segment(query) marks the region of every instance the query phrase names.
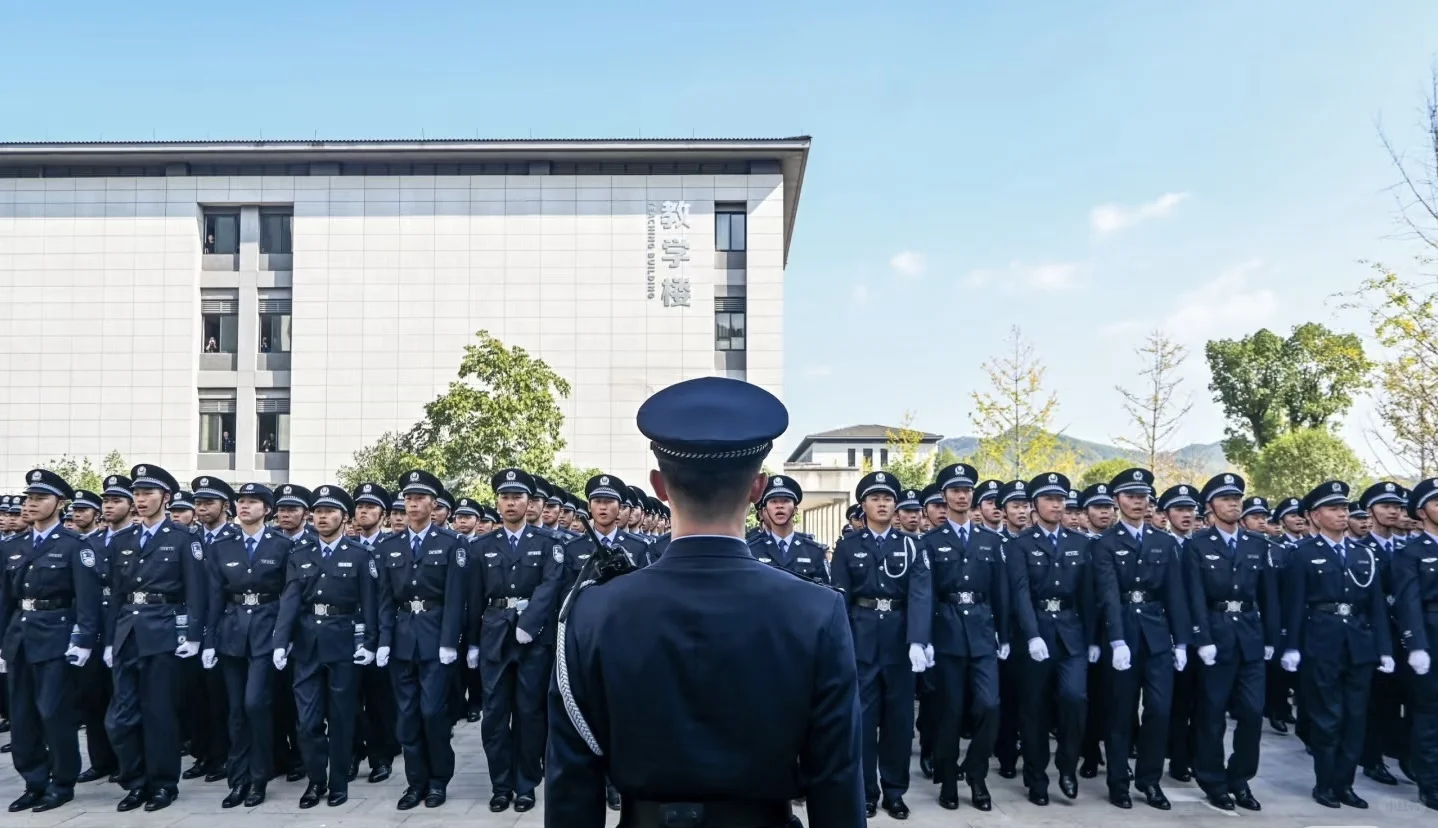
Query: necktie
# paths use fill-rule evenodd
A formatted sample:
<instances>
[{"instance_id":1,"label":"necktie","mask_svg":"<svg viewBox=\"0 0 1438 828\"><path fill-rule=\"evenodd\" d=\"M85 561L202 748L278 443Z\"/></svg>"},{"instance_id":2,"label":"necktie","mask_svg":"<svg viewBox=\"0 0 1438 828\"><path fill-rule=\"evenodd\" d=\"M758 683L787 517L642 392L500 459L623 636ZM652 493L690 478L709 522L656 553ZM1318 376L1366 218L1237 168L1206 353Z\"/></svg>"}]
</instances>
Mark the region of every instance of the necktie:
<instances>
[{"instance_id":1,"label":"necktie","mask_svg":"<svg viewBox=\"0 0 1438 828\"><path fill-rule=\"evenodd\" d=\"M153 536L153 532L147 530L142 533L141 541L140 545L142 550L146 549Z\"/></svg>"},{"instance_id":2,"label":"necktie","mask_svg":"<svg viewBox=\"0 0 1438 828\"><path fill-rule=\"evenodd\" d=\"M421 546L422 540L419 535L414 535L412 538L411 548L412 556L416 561L421 557Z\"/></svg>"},{"instance_id":3,"label":"necktie","mask_svg":"<svg viewBox=\"0 0 1438 828\"><path fill-rule=\"evenodd\" d=\"M1050 540L1052 549L1056 555L1058 551L1058 537L1057 532L1049 535Z\"/></svg>"},{"instance_id":4,"label":"necktie","mask_svg":"<svg viewBox=\"0 0 1438 828\"><path fill-rule=\"evenodd\" d=\"M787 539L779 541L779 549L781 561L787 564L788 560L789 541Z\"/></svg>"},{"instance_id":5,"label":"necktie","mask_svg":"<svg viewBox=\"0 0 1438 828\"><path fill-rule=\"evenodd\" d=\"M208 532L205 536L205 546L208 547L213 544L215 533L213 532Z\"/></svg>"},{"instance_id":6,"label":"necktie","mask_svg":"<svg viewBox=\"0 0 1438 828\"><path fill-rule=\"evenodd\" d=\"M331 556L333 549L330 547L326 546L322 548L322 558L327 559Z\"/></svg>"},{"instance_id":7,"label":"necktie","mask_svg":"<svg viewBox=\"0 0 1438 828\"><path fill-rule=\"evenodd\" d=\"M515 555L517 552L518 535L508 535L508 542L511 556Z\"/></svg>"},{"instance_id":8,"label":"necktie","mask_svg":"<svg viewBox=\"0 0 1438 828\"><path fill-rule=\"evenodd\" d=\"M37 533L33 537L33 548L38 550L43 542L43 537Z\"/></svg>"},{"instance_id":9,"label":"necktie","mask_svg":"<svg viewBox=\"0 0 1438 828\"><path fill-rule=\"evenodd\" d=\"M256 542L254 538L246 538L246 548L247 554L250 560L253 561L256 549Z\"/></svg>"},{"instance_id":10,"label":"necktie","mask_svg":"<svg viewBox=\"0 0 1438 828\"><path fill-rule=\"evenodd\" d=\"M1346 566L1346 548L1344 544L1335 544L1334 549L1336 553L1340 558L1340 559Z\"/></svg>"},{"instance_id":11,"label":"necktie","mask_svg":"<svg viewBox=\"0 0 1438 828\"><path fill-rule=\"evenodd\" d=\"M967 527L960 529L959 534L959 541L961 546L966 545L968 538L968 531Z\"/></svg>"},{"instance_id":12,"label":"necktie","mask_svg":"<svg viewBox=\"0 0 1438 828\"><path fill-rule=\"evenodd\" d=\"M1236 555L1236 538L1229 537L1227 543L1228 552L1231 559Z\"/></svg>"}]
</instances>

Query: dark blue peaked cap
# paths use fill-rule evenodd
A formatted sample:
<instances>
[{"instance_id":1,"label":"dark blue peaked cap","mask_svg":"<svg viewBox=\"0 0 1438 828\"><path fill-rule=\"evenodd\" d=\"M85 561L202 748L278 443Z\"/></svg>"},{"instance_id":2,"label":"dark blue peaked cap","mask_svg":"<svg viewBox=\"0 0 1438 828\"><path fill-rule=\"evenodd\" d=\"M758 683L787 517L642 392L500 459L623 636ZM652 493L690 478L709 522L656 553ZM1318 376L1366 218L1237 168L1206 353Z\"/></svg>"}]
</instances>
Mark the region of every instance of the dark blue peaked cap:
<instances>
[{"instance_id":1,"label":"dark blue peaked cap","mask_svg":"<svg viewBox=\"0 0 1438 828\"><path fill-rule=\"evenodd\" d=\"M638 430L651 441L651 448L657 457L687 465L724 465L748 463L765 457L772 448L773 441L787 430L790 421L787 409L772 393L746 382L722 377L704 377L678 383L657 392L641 405L636 418Z\"/></svg>"}]
</instances>

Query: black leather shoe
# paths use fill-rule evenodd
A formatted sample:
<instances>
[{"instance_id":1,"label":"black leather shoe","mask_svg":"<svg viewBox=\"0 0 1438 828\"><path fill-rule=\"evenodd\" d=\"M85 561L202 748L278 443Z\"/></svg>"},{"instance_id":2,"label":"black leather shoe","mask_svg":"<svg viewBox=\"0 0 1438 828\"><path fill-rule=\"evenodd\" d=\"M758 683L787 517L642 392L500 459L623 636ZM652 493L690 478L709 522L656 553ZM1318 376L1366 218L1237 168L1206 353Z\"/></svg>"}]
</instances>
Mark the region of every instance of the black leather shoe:
<instances>
[{"instance_id":1,"label":"black leather shoe","mask_svg":"<svg viewBox=\"0 0 1438 828\"><path fill-rule=\"evenodd\" d=\"M147 812L155 812L169 807L173 802L177 796L177 792L162 788L151 795L145 804L143 810Z\"/></svg>"},{"instance_id":2,"label":"black leather shoe","mask_svg":"<svg viewBox=\"0 0 1438 828\"><path fill-rule=\"evenodd\" d=\"M1411 766L1407 759L1400 759L1398 764L1400 771L1410 782L1414 782L1416 784Z\"/></svg>"},{"instance_id":3,"label":"black leather shoe","mask_svg":"<svg viewBox=\"0 0 1438 828\"><path fill-rule=\"evenodd\" d=\"M1077 778L1071 774L1060 774L1058 782L1060 790L1066 798L1073 799L1077 798L1078 788Z\"/></svg>"},{"instance_id":4,"label":"black leather shoe","mask_svg":"<svg viewBox=\"0 0 1438 828\"><path fill-rule=\"evenodd\" d=\"M1049 798L1047 792L1032 788L1028 792L1028 800L1033 804L1039 806L1047 806L1049 803Z\"/></svg>"},{"instance_id":5,"label":"black leather shoe","mask_svg":"<svg viewBox=\"0 0 1438 828\"><path fill-rule=\"evenodd\" d=\"M427 808L436 808L441 806L447 801L447 794L444 788L437 786L433 786L428 789L424 799L424 806Z\"/></svg>"},{"instance_id":6,"label":"black leather shoe","mask_svg":"<svg viewBox=\"0 0 1438 828\"><path fill-rule=\"evenodd\" d=\"M250 808L257 807L265 802L266 798L266 783L252 783L249 787L248 792L243 803L245 807Z\"/></svg>"},{"instance_id":7,"label":"black leather shoe","mask_svg":"<svg viewBox=\"0 0 1438 828\"><path fill-rule=\"evenodd\" d=\"M1099 769L1098 761L1091 759L1084 759L1081 763L1078 773L1082 777L1086 779L1093 779L1098 775Z\"/></svg>"},{"instance_id":8,"label":"black leather shoe","mask_svg":"<svg viewBox=\"0 0 1438 828\"><path fill-rule=\"evenodd\" d=\"M941 784L940 792L938 798L938 804L943 808L949 810L956 810L959 806L957 783L953 781L946 781Z\"/></svg>"},{"instance_id":9,"label":"black leather shoe","mask_svg":"<svg viewBox=\"0 0 1438 828\"><path fill-rule=\"evenodd\" d=\"M1174 765L1170 765L1169 773L1170 777L1180 782L1188 783L1193 779L1191 769L1181 767Z\"/></svg>"},{"instance_id":10,"label":"black leather shoe","mask_svg":"<svg viewBox=\"0 0 1438 828\"><path fill-rule=\"evenodd\" d=\"M872 818L877 815L878 805L877 801L866 801L866 816Z\"/></svg>"},{"instance_id":11,"label":"black leather shoe","mask_svg":"<svg viewBox=\"0 0 1438 828\"><path fill-rule=\"evenodd\" d=\"M1429 809L1438 810L1438 789L1433 790L1420 791L1419 796L1420 803Z\"/></svg>"},{"instance_id":12,"label":"black leather shoe","mask_svg":"<svg viewBox=\"0 0 1438 828\"><path fill-rule=\"evenodd\" d=\"M352 782L356 780L358 776L360 767L360 759L356 758L351 761L346 778L348 782Z\"/></svg>"},{"instance_id":13,"label":"black leather shoe","mask_svg":"<svg viewBox=\"0 0 1438 828\"><path fill-rule=\"evenodd\" d=\"M186 780L192 780L204 776L206 772L205 765L202 760L198 760L182 772L181 779Z\"/></svg>"},{"instance_id":14,"label":"black leather shoe","mask_svg":"<svg viewBox=\"0 0 1438 828\"><path fill-rule=\"evenodd\" d=\"M40 813L55 809L73 800L73 792L62 793L54 791L47 791L38 803L33 807L33 812Z\"/></svg>"},{"instance_id":15,"label":"black leather shoe","mask_svg":"<svg viewBox=\"0 0 1438 828\"><path fill-rule=\"evenodd\" d=\"M328 796L326 804L330 807L337 807L345 804L348 800L347 790L343 791L331 791Z\"/></svg>"},{"instance_id":16,"label":"black leather shoe","mask_svg":"<svg viewBox=\"0 0 1438 828\"><path fill-rule=\"evenodd\" d=\"M11 731L11 724L8 719L0 718L0 733L7 733Z\"/></svg>"},{"instance_id":17,"label":"black leather shoe","mask_svg":"<svg viewBox=\"0 0 1438 828\"><path fill-rule=\"evenodd\" d=\"M306 773L303 768L293 768L286 773L286 781L291 782L297 782L305 779Z\"/></svg>"},{"instance_id":18,"label":"black leather shoe","mask_svg":"<svg viewBox=\"0 0 1438 828\"><path fill-rule=\"evenodd\" d=\"M392 772L391 764L381 764L373 767L367 779L369 783L377 784L385 781L391 776Z\"/></svg>"},{"instance_id":19,"label":"black leather shoe","mask_svg":"<svg viewBox=\"0 0 1438 828\"><path fill-rule=\"evenodd\" d=\"M611 786L606 786L606 796L607 806L610 810L615 811L621 810L622 804L621 796L617 790Z\"/></svg>"},{"instance_id":20,"label":"black leather shoe","mask_svg":"<svg viewBox=\"0 0 1438 828\"><path fill-rule=\"evenodd\" d=\"M82 784L98 781L106 778L111 775L112 771L108 770L98 770L93 767L82 772L77 778L77 783Z\"/></svg>"},{"instance_id":21,"label":"black leather shoe","mask_svg":"<svg viewBox=\"0 0 1438 828\"><path fill-rule=\"evenodd\" d=\"M1158 784L1153 784L1139 789L1145 796L1146 802L1149 806L1159 810L1171 810L1171 804Z\"/></svg>"},{"instance_id":22,"label":"black leather shoe","mask_svg":"<svg viewBox=\"0 0 1438 828\"><path fill-rule=\"evenodd\" d=\"M122 812L127 812L139 808L146 803L146 795L144 789L135 789L127 792L126 796L117 804L117 811Z\"/></svg>"},{"instance_id":23,"label":"black leather shoe","mask_svg":"<svg viewBox=\"0 0 1438 828\"><path fill-rule=\"evenodd\" d=\"M1127 789L1110 789L1109 796L1109 800L1113 805L1122 809L1131 809L1133 806L1131 795Z\"/></svg>"},{"instance_id":24,"label":"black leather shoe","mask_svg":"<svg viewBox=\"0 0 1438 828\"><path fill-rule=\"evenodd\" d=\"M470 708L467 713L466 720L470 723L475 723L481 720L481 710L477 708Z\"/></svg>"},{"instance_id":25,"label":"black leather shoe","mask_svg":"<svg viewBox=\"0 0 1438 828\"><path fill-rule=\"evenodd\" d=\"M1269 719L1269 724L1274 731L1281 734L1287 734L1289 731L1287 724L1282 720L1276 717Z\"/></svg>"},{"instance_id":26,"label":"black leather shoe","mask_svg":"<svg viewBox=\"0 0 1438 828\"><path fill-rule=\"evenodd\" d=\"M31 810L40 802L44 795L43 791L26 790L23 794L9 805L8 811L13 813L23 811Z\"/></svg>"},{"instance_id":27,"label":"black leather shoe","mask_svg":"<svg viewBox=\"0 0 1438 828\"><path fill-rule=\"evenodd\" d=\"M223 809L231 809L239 806L244 802L249 785L234 785L221 803Z\"/></svg>"},{"instance_id":28,"label":"black leather shoe","mask_svg":"<svg viewBox=\"0 0 1438 828\"><path fill-rule=\"evenodd\" d=\"M1248 788L1233 794L1233 800L1238 807L1251 811L1261 811L1261 805Z\"/></svg>"},{"instance_id":29,"label":"black leather shoe","mask_svg":"<svg viewBox=\"0 0 1438 828\"><path fill-rule=\"evenodd\" d=\"M1014 779L1017 775L1016 767L1006 767L1001 765L997 772L1001 778L1008 779Z\"/></svg>"},{"instance_id":30,"label":"black leather shoe","mask_svg":"<svg viewBox=\"0 0 1438 828\"><path fill-rule=\"evenodd\" d=\"M418 806L421 802L423 797L421 791L417 788L410 787L406 789L397 804L397 809L403 811L411 810ZM491 811L495 802L491 799Z\"/></svg>"},{"instance_id":31,"label":"black leather shoe","mask_svg":"<svg viewBox=\"0 0 1438 828\"><path fill-rule=\"evenodd\" d=\"M882 803L883 809L893 818L897 820L903 820L907 819L910 813L909 809L900 796L891 798L885 797Z\"/></svg>"},{"instance_id":32,"label":"black leather shoe","mask_svg":"<svg viewBox=\"0 0 1438 828\"><path fill-rule=\"evenodd\" d=\"M526 812L532 810L536 804L536 798L533 792L530 792L517 794L514 800L514 810L517 812Z\"/></svg>"},{"instance_id":33,"label":"black leather shoe","mask_svg":"<svg viewBox=\"0 0 1438 828\"><path fill-rule=\"evenodd\" d=\"M227 780L228 776L227 771L222 767L217 769L213 769L206 773L203 781L211 783Z\"/></svg>"},{"instance_id":34,"label":"black leather shoe","mask_svg":"<svg viewBox=\"0 0 1438 828\"><path fill-rule=\"evenodd\" d=\"M1350 787L1342 790L1337 793L1337 798L1341 804L1350 807L1361 809L1368 809L1369 803L1357 795L1353 789Z\"/></svg>"},{"instance_id":35,"label":"black leather shoe","mask_svg":"<svg viewBox=\"0 0 1438 828\"><path fill-rule=\"evenodd\" d=\"M1384 785L1395 786L1399 784L1398 780L1394 777L1384 763L1380 761L1375 765L1364 768L1363 772L1365 776L1374 781Z\"/></svg>"},{"instance_id":36,"label":"black leather shoe","mask_svg":"<svg viewBox=\"0 0 1438 828\"><path fill-rule=\"evenodd\" d=\"M1226 792L1206 794L1207 803L1220 810L1227 811L1233 811L1235 808L1234 798Z\"/></svg>"},{"instance_id":37,"label":"black leather shoe","mask_svg":"<svg viewBox=\"0 0 1438 828\"><path fill-rule=\"evenodd\" d=\"M992 799L985 782L981 780L970 783L971 791L971 802L976 809L982 811L992 811Z\"/></svg>"},{"instance_id":38,"label":"black leather shoe","mask_svg":"<svg viewBox=\"0 0 1438 828\"><path fill-rule=\"evenodd\" d=\"M919 763L920 771L924 778L929 779L934 778L934 763L931 755L926 753L921 753Z\"/></svg>"},{"instance_id":39,"label":"black leather shoe","mask_svg":"<svg viewBox=\"0 0 1438 828\"><path fill-rule=\"evenodd\" d=\"M510 807L512 800L511 794L507 793L496 793L491 798L489 802L489 808L491 812L497 813L505 811Z\"/></svg>"},{"instance_id":40,"label":"black leather shoe","mask_svg":"<svg viewBox=\"0 0 1438 828\"><path fill-rule=\"evenodd\" d=\"M1339 800L1332 791L1326 789L1314 788L1312 792L1312 796L1315 802L1326 807L1336 809L1341 807Z\"/></svg>"},{"instance_id":41,"label":"black leather shoe","mask_svg":"<svg viewBox=\"0 0 1438 828\"><path fill-rule=\"evenodd\" d=\"M0 747L0 753L6 754L11 753L12 749L11 743L7 742L6 744Z\"/></svg>"},{"instance_id":42,"label":"black leather shoe","mask_svg":"<svg viewBox=\"0 0 1438 828\"><path fill-rule=\"evenodd\" d=\"M107 780L108 783L113 784L119 784L119 776L118 771L115 772L110 774Z\"/></svg>"},{"instance_id":43,"label":"black leather shoe","mask_svg":"<svg viewBox=\"0 0 1438 828\"><path fill-rule=\"evenodd\" d=\"M302 810L316 807L327 792L326 786L318 783L311 782L307 787L299 801L299 806Z\"/></svg>"}]
</instances>

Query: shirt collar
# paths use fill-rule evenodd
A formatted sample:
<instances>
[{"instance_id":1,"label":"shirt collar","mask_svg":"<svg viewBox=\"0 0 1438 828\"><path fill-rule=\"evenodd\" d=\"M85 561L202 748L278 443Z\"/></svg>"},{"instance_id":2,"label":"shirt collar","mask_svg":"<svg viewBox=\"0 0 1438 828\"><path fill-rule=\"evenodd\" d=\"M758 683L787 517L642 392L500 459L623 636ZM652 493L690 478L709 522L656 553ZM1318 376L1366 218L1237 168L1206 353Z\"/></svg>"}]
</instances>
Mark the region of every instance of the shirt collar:
<instances>
[{"instance_id":1,"label":"shirt collar","mask_svg":"<svg viewBox=\"0 0 1438 828\"><path fill-rule=\"evenodd\" d=\"M782 536L772 531L770 533L776 543L783 543L787 542L792 543L795 538L797 533L791 527L788 535Z\"/></svg>"},{"instance_id":2,"label":"shirt collar","mask_svg":"<svg viewBox=\"0 0 1438 828\"><path fill-rule=\"evenodd\" d=\"M527 524L517 532L513 532L506 527L502 527L507 539L507 540L511 539L516 541L523 537L524 533L529 530L529 526Z\"/></svg>"},{"instance_id":3,"label":"shirt collar","mask_svg":"<svg viewBox=\"0 0 1438 828\"><path fill-rule=\"evenodd\" d=\"M970 524L959 524L951 520L945 519L954 532L962 537L972 530Z\"/></svg>"},{"instance_id":4,"label":"shirt collar","mask_svg":"<svg viewBox=\"0 0 1438 828\"><path fill-rule=\"evenodd\" d=\"M417 532L407 527L406 531L411 545L412 545L417 537L422 544L424 542L432 526L427 526L422 530Z\"/></svg>"},{"instance_id":5,"label":"shirt collar","mask_svg":"<svg viewBox=\"0 0 1438 828\"><path fill-rule=\"evenodd\" d=\"M1215 525L1214 530L1226 546L1230 541L1236 541L1238 536L1236 531L1230 534Z\"/></svg>"},{"instance_id":6,"label":"shirt collar","mask_svg":"<svg viewBox=\"0 0 1438 828\"><path fill-rule=\"evenodd\" d=\"M1130 535L1138 539L1142 538L1144 531L1143 526L1135 527L1120 518L1118 522L1121 527Z\"/></svg>"},{"instance_id":7,"label":"shirt collar","mask_svg":"<svg viewBox=\"0 0 1438 828\"><path fill-rule=\"evenodd\" d=\"M370 547L376 546L381 537L382 533L381 531L377 530L373 535L360 537L360 541Z\"/></svg>"},{"instance_id":8,"label":"shirt collar","mask_svg":"<svg viewBox=\"0 0 1438 828\"><path fill-rule=\"evenodd\" d=\"M251 540L255 541L257 546L267 531L262 524L254 535L246 533L244 529L240 527L239 532L246 541Z\"/></svg>"},{"instance_id":9,"label":"shirt collar","mask_svg":"<svg viewBox=\"0 0 1438 828\"><path fill-rule=\"evenodd\" d=\"M43 542L61 525L58 521L48 529L43 532L37 529L32 528L32 541L38 544Z\"/></svg>"}]
</instances>

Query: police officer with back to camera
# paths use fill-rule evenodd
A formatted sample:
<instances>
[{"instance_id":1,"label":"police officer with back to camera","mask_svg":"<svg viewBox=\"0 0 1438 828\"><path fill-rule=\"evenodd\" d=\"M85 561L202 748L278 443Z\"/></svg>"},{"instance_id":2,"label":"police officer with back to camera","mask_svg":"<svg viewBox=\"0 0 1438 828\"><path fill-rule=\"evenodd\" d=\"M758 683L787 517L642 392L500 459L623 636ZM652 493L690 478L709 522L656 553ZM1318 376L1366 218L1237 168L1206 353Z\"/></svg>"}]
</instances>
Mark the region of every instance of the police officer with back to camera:
<instances>
[{"instance_id":1,"label":"police officer with back to camera","mask_svg":"<svg viewBox=\"0 0 1438 828\"><path fill-rule=\"evenodd\" d=\"M1406 504L1408 516L1421 522L1421 537L1393 550L1392 564L1395 593L1394 609L1409 671L1411 736L1409 759L1405 771L1419 787L1419 802L1431 809L1438 810L1438 675L1432 671L1431 647L1438 638L1438 477L1421 481L1413 487Z\"/></svg>"},{"instance_id":2,"label":"police officer with back to camera","mask_svg":"<svg viewBox=\"0 0 1438 828\"><path fill-rule=\"evenodd\" d=\"M1034 508L1035 525L1024 529L1005 546L1011 594L1019 630L1027 644L1021 658L1020 717L1019 724L1024 762L1023 776L1029 799L1034 805L1048 805L1049 724L1051 707L1057 710L1058 738L1055 759L1061 792L1070 799L1077 797L1077 772L1084 720L1087 665L1097 661L1101 651L1096 642L1098 617L1087 537L1060 527L1070 484L1064 475L1049 472L1031 479L1025 491ZM1123 757L1110 757L1110 762L1123 761Z\"/></svg>"},{"instance_id":3,"label":"police officer with back to camera","mask_svg":"<svg viewBox=\"0 0 1438 828\"><path fill-rule=\"evenodd\" d=\"M229 706L229 791L222 801L223 808L255 807L265 801L267 783L274 774L274 696L290 689L276 684L272 663L273 637L291 551L309 544L307 537L295 544L279 532L266 527L265 521L274 505L273 493L263 484L245 483L235 495L237 524L233 530L217 533L208 548L207 561L210 577L208 605L209 611L201 657L204 668L221 670ZM211 480L212 488L220 491L220 482Z\"/></svg>"},{"instance_id":4,"label":"police officer with back to camera","mask_svg":"<svg viewBox=\"0 0 1438 828\"><path fill-rule=\"evenodd\" d=\"M1346 540L1348 484L1330 480L1310 492L1302 504L1318 532L1293 548L1286 579L1286 635L1283 641L1282 667L1291 672L1300 670L1300 691L1309 747L1313 753L1315 780L1313 799L1328 808L1368 806L1351 788L1364 739L1368 696L1375 663L1381 672L1392 673L1395 668L1387 619L1387 606L1378 581L1378 564L1371 548Z\"/></svg>"},{"instance_id":5,"label":"police officer with back to camera","mask_svg":"<svg viewBox=\"0 0 1438 828\"><path fill-rule=\"evenodd\" d=\"M465 618L467 549L456 534L432 522L433 506L442 487L437 477L421 469L405 472L400 482L406 510L406 529L380 542L380 636L376 662L382 666L394 660L391 668L398 711L397 730L405 761L407 787L397 804L398 810L410 810L423 802L426 807L439 807L447 800L447 787L455 768L450 710L451 683Z\"/></svg>"},{"instance_id":6,"label":"police officer with back to camera","mask_svg":"<svg viewBox=\"0 0 1438 828\"><path fill-rule=\"evenodd\" d=\"M759 502L760 508L767 516L770 529L748 540L751 553L761 562L784 568L803 577L828 582L829 574L825 565L827 549L812 538L796 531L793 523L798 504L802 502L803 492L797 481L790 477L777 475L769 478Z\"/></svg>"},{"instance_id":7,"label":"police officer with back to camera","mask_svg":"<svg viewBox=\"0 0 1438 828\"><path fill-rule=\"evenodd\" d=\"M1131 808L1130 780L1154 809L1169 810L1172 806L1160 787L1166 748L1175 669L1186 663L1190 624L1178 542L1170 536L1142 527L1154 477L1148 469L1129 469L1110 481L1109 488L1117 494L1122 519L1090 544L1102 618L1102 628L1111 664L1107 752L1109 801L1120 808ZM1139 706L1140 690L1144 701L1137 734L1133 732L1133 717ZM1137 738L1136 770L1131 775L1127 760Z\"/></svg>"},{"instance_id":8,"label":"police officer with back to camera","mask_svg":"<svg viewBox=\"0 0 1438 828\"><path fill-rule=\"evenodd\" d=\"M1248 783L1258 772L1265 689L1266 662L1271 660L1280 635L1279 572L1270 566L1268 540L1239 526L1244 510L1245 479L1231 472L1215 476L1202 488L1201 497L1208 504L1212 527L1194 534L1182 549L1199 671L1197 677L1199 723L1193 772L1210 805L1225 811L1262 809ZM1225 764L1224 741L1230 714L1236 723L1232 739L1232 753Z\"/></svg>"},{"instance_id":9,"label":"police officer with back to camera","mask_svg":"<svg viewBox=\"0 0 1438 828\"><path fill-rule=\"evenodd\" d=\"M137 465L131 471L133 499L140 521L132 530L113 536L111 548L112 613L107 625L105 660L113 668L114 692L105 723L120 762L120 783L128 792L116 807L121 813L143 806L147 812L167 808L177 796L180 771L180 744L176 689L179 661L200 654L209 581L201 539L165 517L166 502L179 487L171 473L156 465Z\"/></svg>"},{"instance_id":10,"label":"police officer with back to camera","mask_svg":"<svg viewBox=\"0 0 1438 828\"><path fill-rule=\"evenodd\" d=\"M938 711L934 749L935 777L940 783L939 805L951 811L959 806L958 793L960 733L967 719L972 735L961 773L971 788L971 803L981 811L992 810L992 801L985 782L998 728L999 704L998 662L1009 658L1009 614L1008 585L1000 535L973 529L968 515L977 474L973 467L959 462L939 470L936 482L945 496L947 520L922 537L921 547L932 566L933 596L929 657L934 664L928 672L935 677Z\"/></svg>"},{"instance_id":11,"label":"police officer with back to camera","mask_svg":"<svg viewBox=\"0 0 1438 828\"><path fill-rule=\"evenodd\" d=\"M1410 676L1401 666L1396 674L1377 673L1372 678L1365 743L1360 762L1364 775L1378 783L1388 785L1400 784L1385 764L1384 756L1395 756L1399 761L1400 770L1407 763L1410 750L1410 723L1406 712L1413 707ZM1393 580L1393 561L1396 551L1407 543L1394 535L1404 515L1407 492L1394 481L1379 481L1367 488L1358 500L1359 507L1370 516L1370 529L1357 540L1371 548L1379 565L1379 579L1389 605L1390 634L1395 643L1402 640L1399 634L1400 619L1396 610L1397 590Z\"/></svg>"},{"instance_id":12,"label":"police officer with back to camera","mask_svg":"<svg viewBox=\"0 0 1438 828\"><path fill-rule=\"evenodd\" d=\"M37 469L26 474L26 506L30 520L30 531L8 542L0 591L0 662L7 671L11 724L11 750L15 766L25 783L24 793L9 805L9 811L49 811L70 801L81 769L78 740L80 681L80 668L90 659L100 624L100 588L91 573L95 565L94 551L75 532L60 525L62 505L75 496L71 486L51 470Z\"/></svg>"},{"instance_id":13,"label":"police officer with back to camera","mask_svg":"<svg viewBox=\"0 0 1438 828\"><path fill-rule=\"evenodd\" d=\"M360 757L366 757L371 771L367 778L369 783L379 783L388 779L392 772L392 762L400 750L395 736L396 728L394 692L388 669L372 662L359 668L359 714L356 721L355 754L349 773L351 781L357 776ZM384 563L378 554L378 545L389 534L386 528L387 511L394 500L385 487L377 483L367 481L358 485L352 493L354 505L354 525L358 533L352 541L364 547L379 569ZM378 633L378 620L373 630Z\"/></svg>"},{"instance_id":14,"label":"police officer with back to camera","mask_svg":"<svg viewBox=\"0 0 1438 828\"><path fill-rule=\"evenodd\" d=\"M742 381L712 377L683 382L659 392L641 406L637 419L658 460L650 485L673 506L672 542L662 559L641 570L608 579L571 595L550 702L545 821L548 828L599 828L605 824L604 779L610 777L624 798L620 824L637 828L684 825L718 828L778 828L789 823L791 800L806 795L810 828L858 828L864 824L859 717L854 653L842 595L754 559L743 540L745 515L765 486L760 463L789 423L786 410L772 394Z\"/></svg>"},{"instance_id":15,"label":"police officer with back to camera","mask_svg":"<svg viewBox=\"0 0 1438 828\"><path fill-rule=\"evenodd\" d=\"M848 596L850 620L859 670L861 704L863 709L866 811L872 817L880 804L895 819L906 819L910 811L902 796L907 791L914 724L915 675L930 667L928 647L932 608L932 573L929 559L916 544L914 537L893 527L894 509L903 487L892 473L879 471L863 476L854 492L863 509L865 528L839 541L831 565L831 582Z\"/></svg>"},{"instance_id":16,"label":"police officer with back to camera","mask_svg":"<svg viewBox=\"0 0 1438 828\"><path fill-rule=\"evenodd\" d=\"M505 517L503 526L469 543L470 564L467 662L483 679L481 733L492 786L491 812L502 812L513 804L517 812L529 811L536 805L535 790L541 779L545 736L545 702L553 654L553 629L561 590L567 586L564 551L556 533L526 524L524 507L533 495L533 477L518 468L499 470L490 480Z\"/></svg>"},{"instance_id":17,"label":"police officer with back to camera","mask_svg":"<svg viewBox=\"0 0 1438 828\"><path fill-rule=\"evenodd\" d=\"M272 659L277 669L294 660L294 693L299 716L299 735L309 783L298 804L301 809L314 808L325 795L331 808L346 803L361 669L374 662L378 638L378 566L365 545L344 536L345 521L355 512L352 497L339 485L324 485L315 489L311 509L319 542L297 545L290 555L272 643Z\"/></svg>"}]
</instances>

